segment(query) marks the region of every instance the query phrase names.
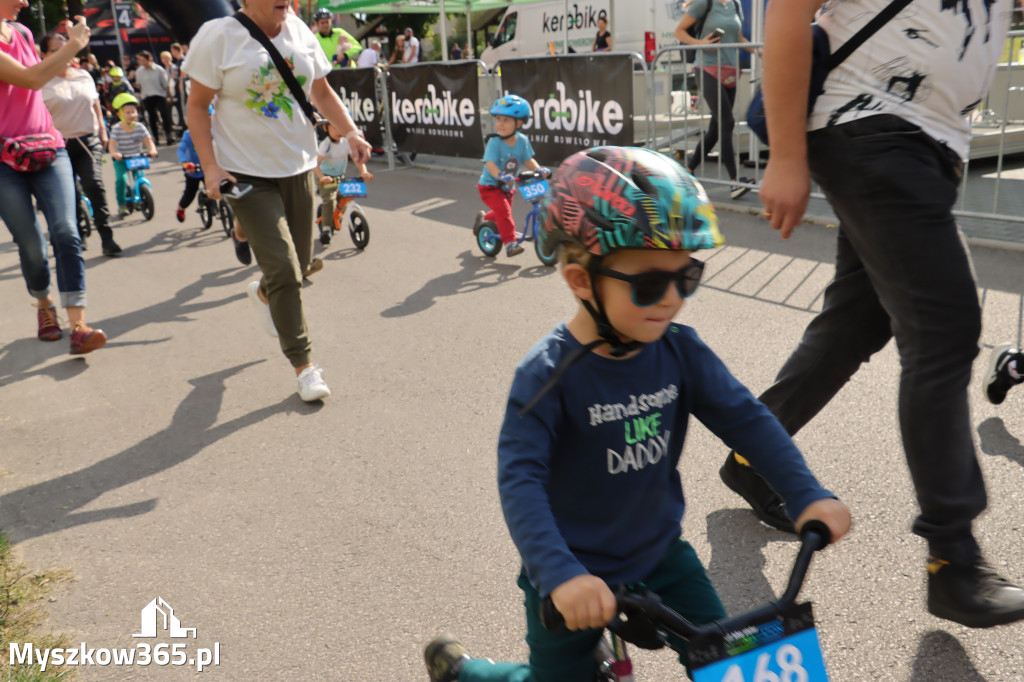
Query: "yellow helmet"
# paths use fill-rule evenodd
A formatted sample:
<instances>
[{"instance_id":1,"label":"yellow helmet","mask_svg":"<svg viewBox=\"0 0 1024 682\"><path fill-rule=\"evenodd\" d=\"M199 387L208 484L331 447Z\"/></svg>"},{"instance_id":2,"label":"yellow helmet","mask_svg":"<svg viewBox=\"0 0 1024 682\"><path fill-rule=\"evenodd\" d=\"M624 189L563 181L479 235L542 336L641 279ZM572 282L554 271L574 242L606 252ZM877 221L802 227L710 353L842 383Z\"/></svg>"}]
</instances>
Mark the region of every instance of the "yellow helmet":
<instances>
[{"instance_id":1,"label":"yellow helmet","mask_svg":"<svg viewBox=\"0 0 1024 682\"><path fill-rule=\"evenodd\" d=\"M132 104L139 105L139 100L131 93L124 92L117 95L112 102L112 107L115 111L119 111L125 104Z\"/></svg>"}]
</instances>

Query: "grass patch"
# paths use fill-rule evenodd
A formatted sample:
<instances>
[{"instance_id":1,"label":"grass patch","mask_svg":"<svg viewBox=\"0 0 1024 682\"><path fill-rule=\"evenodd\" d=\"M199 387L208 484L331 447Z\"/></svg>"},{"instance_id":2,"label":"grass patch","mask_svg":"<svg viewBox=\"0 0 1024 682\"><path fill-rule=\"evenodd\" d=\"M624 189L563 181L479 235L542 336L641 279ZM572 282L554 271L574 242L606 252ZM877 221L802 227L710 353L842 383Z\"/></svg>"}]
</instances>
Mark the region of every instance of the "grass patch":
<instances>
[{"instance_id":1,"label":"grass patch","mask_svg":"<svg viewBox=\"0 0 1024 682\"><path fill-rule=\"evenodd\" d=\"M55 584L69 579L69 570L55 570L38 573L30 573L25 565L17 561L6 535L0 532L0 678L6 682L49 682L71 680L74 672L62 666L55 667L47 666L46 672L40 672L37 665L19 664L10 666L10 643L24 644L30 642L38 649L67 647L67 638L63 635L39 635L36 631L46 617L41 603Z\"/></svg>"}]
</instances>

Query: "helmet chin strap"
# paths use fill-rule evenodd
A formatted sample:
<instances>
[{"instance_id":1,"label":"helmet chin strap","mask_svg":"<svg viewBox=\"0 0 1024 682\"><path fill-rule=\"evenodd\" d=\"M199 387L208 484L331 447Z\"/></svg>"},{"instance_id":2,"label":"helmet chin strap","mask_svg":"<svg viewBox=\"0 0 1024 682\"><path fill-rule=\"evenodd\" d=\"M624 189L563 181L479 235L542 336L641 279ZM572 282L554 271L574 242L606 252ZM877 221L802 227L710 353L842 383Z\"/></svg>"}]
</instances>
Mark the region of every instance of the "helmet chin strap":
<instances>
[{"instance_id":1,"label":"helmet chin strap","mask_svg":"<svg viewBox=\"0 0 1024 682\"><path fill-rule=\"evenodd\" d=\"M511 134L503 136L503 135L498 134L499 138L503 140L507 140L512 138L516 136L518 130L514 130Z\"/></svg>"}]
</instances>

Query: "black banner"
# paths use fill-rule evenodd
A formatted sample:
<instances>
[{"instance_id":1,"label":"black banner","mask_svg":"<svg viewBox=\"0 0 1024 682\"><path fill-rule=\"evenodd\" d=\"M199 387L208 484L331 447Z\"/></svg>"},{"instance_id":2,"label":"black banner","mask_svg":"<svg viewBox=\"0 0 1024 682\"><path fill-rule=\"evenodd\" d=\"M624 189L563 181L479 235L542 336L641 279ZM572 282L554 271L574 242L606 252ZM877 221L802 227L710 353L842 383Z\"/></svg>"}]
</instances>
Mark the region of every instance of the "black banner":
<instances>
[{"instance_id":1,"label":"black banner","mask_svg":"<svg viewBox=\"0 0 1024 682\"><path fill-rule=\"evenodd\" d=\"M564 56L502 60L500 65L503 94L515 94L523 97L531 104L532 118L522 131L531 140L537 162L553 167L575 151L601 145L634 146L632 84L633 80L632 58L624 55Z\"/></svg>"},{"instance_id":2,"label":"black banner","mask_svg":"<svg viewBox=\"0 0 1024 682\"><path fill-rule=\"evenodd\" d=\"M372 67L333 69L327 76L327 81L345 104L353 120L363 133L366 140L376 149L383 149L382 111L376 92L376 69Z\"/></svg>"},{"instance_id":3,"label":"black banner","mask_svg":"<svg viewBox=\"0 0 1024 682\"><path fill-rule=\"evenodd\" d=\"M482 158L483 153L482 134L478 112L479 90L476 62L447 64L431 63L389 68L388 88L392 135L400 151L428 153L450 156Z\"/></svg>"}]
</instances>

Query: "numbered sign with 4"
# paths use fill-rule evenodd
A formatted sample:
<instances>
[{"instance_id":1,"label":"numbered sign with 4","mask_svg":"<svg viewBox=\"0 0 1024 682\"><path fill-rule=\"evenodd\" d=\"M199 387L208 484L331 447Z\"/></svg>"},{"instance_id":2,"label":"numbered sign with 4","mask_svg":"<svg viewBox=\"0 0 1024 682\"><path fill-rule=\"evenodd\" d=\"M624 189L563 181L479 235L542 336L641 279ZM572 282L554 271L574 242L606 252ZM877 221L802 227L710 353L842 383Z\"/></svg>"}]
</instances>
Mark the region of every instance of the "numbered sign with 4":
<instances>
[{"instance_id":1,"label":"numbered sign with 4","mask_svg":"<svg viewBox=\"0 0 1024 682\"><path fill-rule=\"evenodd\" d=\"M751 626L739 631L706 638L692 644L691 660L696 664L693 674L694 682L829 682L814 622L810 603L797 605L770 622Z\"/></svg>"}]
</instances>

